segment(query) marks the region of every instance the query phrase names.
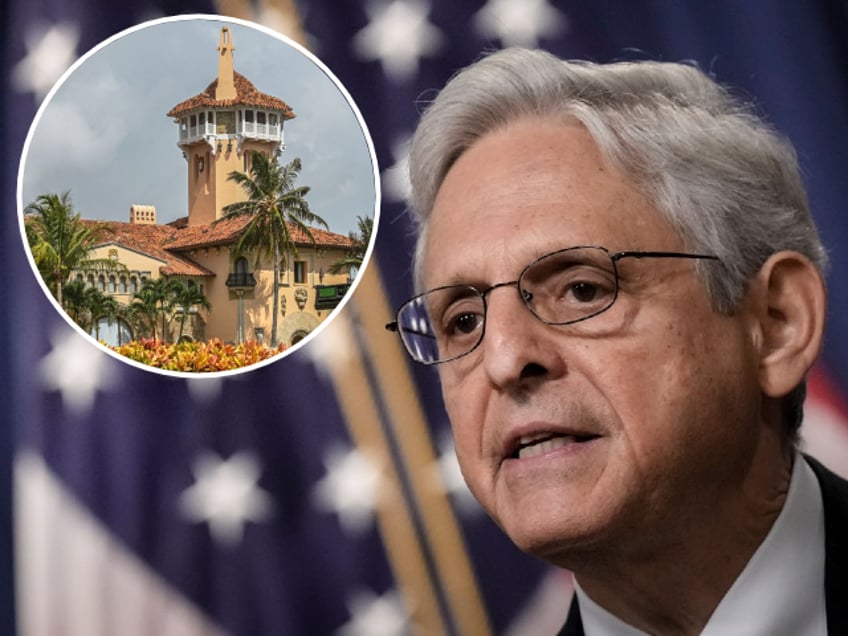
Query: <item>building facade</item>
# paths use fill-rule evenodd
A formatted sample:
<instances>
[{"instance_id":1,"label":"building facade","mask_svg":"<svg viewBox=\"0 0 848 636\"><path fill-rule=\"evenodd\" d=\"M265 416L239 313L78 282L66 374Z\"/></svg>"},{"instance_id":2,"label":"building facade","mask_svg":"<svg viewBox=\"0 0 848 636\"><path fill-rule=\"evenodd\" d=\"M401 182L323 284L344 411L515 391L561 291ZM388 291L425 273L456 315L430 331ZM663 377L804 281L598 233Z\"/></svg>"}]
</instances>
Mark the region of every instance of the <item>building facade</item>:
<instances>
[{"instance_id":1,"label":"building facade","mask_svg":"<svg viewBox=\"0 0 848 636\"><path fill-rule=\"evenodd\" d=\"M123 266L114 272L78 272L73 276L113 296L120 302L128 305L146 280L168 278L199 286L212 306L210 311L193 306L181 329L184 339L220 339L233 342L255 340L269 345L272 339L274 285L279 291L276 343L294 344L314 329L340 301L350 286L349 274L329 274L331 266L347 254L351 246L349 237L313 227L312 238L293 224L288 227L297 253L284 254L279 271L275 272L271 260L251 252L240 254L234 248L251 217L247 216L223 218L225 206L248 199L242 188L228 177L232 171L250 173L251 150L278 161L284 149L284 124L296 115L285 101L261 92L247 79L234 70L232 35L228 27L221 28L218 49L218 76L203 92L176 105L167 113L178 126L178 145L187 163L187 216L167 224L159 224L154 206L131 205L128 222L100 222L107 228L100 243L91 252L92 259L111 259ZM165 340L174 340L180 332L181 316L175 315L165 326Z\"/></svg>"}]
</instances>

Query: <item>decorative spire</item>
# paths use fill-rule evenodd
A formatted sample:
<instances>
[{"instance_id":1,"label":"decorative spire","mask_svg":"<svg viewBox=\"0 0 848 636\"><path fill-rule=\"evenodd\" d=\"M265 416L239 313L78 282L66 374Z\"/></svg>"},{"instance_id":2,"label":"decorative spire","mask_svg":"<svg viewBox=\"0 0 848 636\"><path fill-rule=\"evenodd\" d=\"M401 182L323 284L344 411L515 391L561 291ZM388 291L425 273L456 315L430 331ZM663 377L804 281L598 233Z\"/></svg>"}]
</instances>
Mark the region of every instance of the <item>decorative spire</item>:
<instances>
[{"instance_id":1,"label":"decorative spire","mask_svg":"<svg viewBox=\"0 0 848 636\"><path fill-rule=\"evenodd\" d=\"M215 92L215 100L235 99L236 95L234 79L234 75L233 52L235 49L232 42L231 32L227 26L223 26L221 30L218 49L219 53L219 63L217 85Z\"/></svg>"}]
</instances>

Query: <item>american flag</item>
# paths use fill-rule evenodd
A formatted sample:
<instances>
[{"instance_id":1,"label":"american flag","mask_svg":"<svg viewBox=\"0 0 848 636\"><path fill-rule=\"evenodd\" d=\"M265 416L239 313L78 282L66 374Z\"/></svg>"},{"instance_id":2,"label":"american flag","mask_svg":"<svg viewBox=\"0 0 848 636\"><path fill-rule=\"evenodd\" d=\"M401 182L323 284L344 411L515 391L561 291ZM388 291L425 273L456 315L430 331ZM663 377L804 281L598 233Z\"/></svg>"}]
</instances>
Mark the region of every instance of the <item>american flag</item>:
<instances>
[{"instance_id":1,"label":"american flag","mask_svg":"<svg viewBox=\"0 0 848 636\"><path fill-rule=\"evenodd\" d=\"M848 224L841 221L848 196L848 79L848 6L838 0L683 3L667 0L621 2L566 0L315 0L291 1L187 0L10 0L2 5L4 87L2 141L7 159L3 172L2 287L0 346L2 408L0 526L0 631L24 635L413 634L554 634L565 615L571 592L568 576L519 553L471 500L460 478L434 373L407 363L394 337L382 330L394 307L410 294L411 227L404 213L406 144L422 107L453 73L488 51L509 45L540 46L566 58L691 60L754 99L769 119L795 142L807 180L812 207L831 257L829 328L824 352L813 376L804 431L805 449L848 476L848 339L841 334L848 317ZM22 248L15 194L19 156L36 108L59 76L77 57L110 35L148 18L196 12L234 15L286 31L302 39L344 83L358 104L374 139L383 179L383 203L374 257L352 301L319 338L283 361L244 375L220 380L187 380L160 376L120 364L80 337L57 315L34 280Z\"/></svg>"}]
</instances>

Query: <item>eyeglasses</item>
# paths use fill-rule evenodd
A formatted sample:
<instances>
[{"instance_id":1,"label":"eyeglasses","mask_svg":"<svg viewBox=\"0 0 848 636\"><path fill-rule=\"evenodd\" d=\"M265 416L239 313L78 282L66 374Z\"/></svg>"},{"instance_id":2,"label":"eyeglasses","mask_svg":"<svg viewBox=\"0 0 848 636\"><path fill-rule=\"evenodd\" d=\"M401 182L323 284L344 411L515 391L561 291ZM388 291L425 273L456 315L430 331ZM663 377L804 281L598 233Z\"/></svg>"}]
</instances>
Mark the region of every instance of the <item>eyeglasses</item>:
<instances>
[{"instance_id":1,"label":"eyeglasses","mask_svg":"<svg viewBox=\"0 0 848 636\"><path fill-rule=\"evenodd\" d=\"M468 354L480 344L484 336L487 306L486 297L492 291L502 287L515 286L524 305L542 323L550 325L566 325L586 320L605 312L615 303L619 289L618 261L624 258L674 258L719 260L715 255L659 251L621 251L614 254L600 246L577 246L563 249L544 255L527 265L516 280L494 284L484 289L461 284L438 287L413 297L399 307L394 321L387 324L386 329L398 333L409 355L417 362L428 365L448 362Z\"/></svg>"}]
</instances>

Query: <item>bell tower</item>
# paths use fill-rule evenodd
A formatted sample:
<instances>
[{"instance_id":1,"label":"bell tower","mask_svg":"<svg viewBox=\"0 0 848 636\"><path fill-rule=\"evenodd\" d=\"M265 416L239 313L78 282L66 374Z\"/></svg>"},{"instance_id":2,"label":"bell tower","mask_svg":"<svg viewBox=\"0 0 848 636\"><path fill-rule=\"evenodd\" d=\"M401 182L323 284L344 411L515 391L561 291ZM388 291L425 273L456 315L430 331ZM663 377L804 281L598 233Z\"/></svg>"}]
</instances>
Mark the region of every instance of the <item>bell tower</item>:
<instances>
[{"instance_id":1,"label":"bell tower","mask_svg":"<svg viewBox=\"0 0 848 636\"><path fill-rule=\"evenodd\" d=\"M227 179L232 171L250 172L250 151L255 150L274 157L284 149L284 122L295 117L292 108L283 100L261 92L246 78L234 70L234 44L230 28L224 25L219 33L218 54L218 76L203 92L176 105L167 113L179 126L178 144L187 162L188 180L188 226L206 225L221 217L225 206L245 199L245 193L238 185Z\"/></svg>"}]
</instances>

